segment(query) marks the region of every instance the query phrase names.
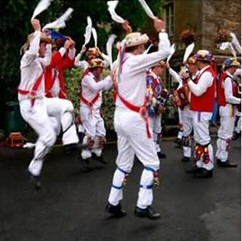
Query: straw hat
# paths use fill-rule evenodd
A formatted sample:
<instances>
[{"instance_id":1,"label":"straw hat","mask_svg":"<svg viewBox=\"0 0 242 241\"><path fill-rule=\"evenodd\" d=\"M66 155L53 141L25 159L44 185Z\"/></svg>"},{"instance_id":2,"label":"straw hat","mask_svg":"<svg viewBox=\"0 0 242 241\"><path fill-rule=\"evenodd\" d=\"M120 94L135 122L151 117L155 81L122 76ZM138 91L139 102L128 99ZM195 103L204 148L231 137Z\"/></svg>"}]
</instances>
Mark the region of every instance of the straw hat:
<instances>
[{"instance_id":1,"label":"straw hat","mask_svg":"<svg viewBox=\"0 0 242 241\"><path fill-rule=\"evenodd\" d=\"M146 34L142 34L138 32L131 32L133 33L129 33L125 38L126 44L125 46L127 47L131 47L143 44L146 44L148 42L149 38Z\"/></svg>"},{"instance_id":2,"label":"straw hat","mask_svg":"<svg viewBox=\"0 0 242 241\"><path fill-rule=\"evenodd\" d=\"M240 66L240 62L239 62L234 58L229 58L225 59L225 60L223 64L223 68L226 69L231 68L229 67L234 67L239 68Z\"/></svg>"},{"instance_id":3,"label":"straw hat","mask_svg":"<svg viewBox=\"0 0 242 241\"><path fill-rule=\"evenodd\" d=\"M205 62L209 62L212 61L213 55L212 57L212 53L207 50L199 50L195 55L196 60Z\"/></svg>"},{"instance_id":4,"label":"straw hat","mask_svg":"<svg viewBox=\"0 0 242 241\"><path fill-rule=\"evenodd\" d=\"M102 59L98 58L94 58L89 60L89 64L88 68L91 69L99 67L104 68L104 61Z\"/></svg>"}]
</instances>

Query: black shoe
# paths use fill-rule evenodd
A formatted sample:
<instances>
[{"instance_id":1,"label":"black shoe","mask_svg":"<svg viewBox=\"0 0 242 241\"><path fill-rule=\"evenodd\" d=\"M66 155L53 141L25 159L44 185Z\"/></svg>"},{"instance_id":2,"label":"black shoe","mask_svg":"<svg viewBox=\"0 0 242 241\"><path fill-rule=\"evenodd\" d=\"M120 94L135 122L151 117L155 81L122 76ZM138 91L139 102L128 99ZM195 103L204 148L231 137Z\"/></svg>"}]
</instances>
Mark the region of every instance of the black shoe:
<instances>
[{"instance_id":1,"label":"black shoe","mask_svg":"<svg viewBox=\"0 0 242 241\"><path fill-rule=\"evenodd\" d=\"M181 160L181 162L190 162L192 160L188 157L183 157Z\"/></svg>"},{"instance_id":2,"label":"black shoe","mask_svg":"<svg viewBox=\"0 0 242 241\"><path fill-rule=\"evenodd\" d=\"M127 212L126 211L122 209L121 203L119 203L119 204L115 206L110 204L111 203L107 203L106 208L105 206L105 211L111 214L112 214L113 217L117 217L119 218L123 217L127 215Z\"/></svg>"},{"instance_id":3,"label":"black shoe","mask_svg":"<svg viewBox=\"0 0 242 241\"><path fill-rule=\"evenodd\" d=\"M40 176L37 176L33 175L29 170L27 171L31 182L34 183L36 189L39 190L42 188L41 181L40 180Z\"/></svg>"},{"instance_id":4,"label":"black shoe","mask_svg":"<svg viewBox=\"0 0 242 241\"><path fill-rule=\"evenodd\" d=\"M194 173L194 177L199 178L208 178L213 176L213 170L208 170L204 168L200 168L198 172Z\"/></svg>"},{"instance_id":5,"label":"black shoe","mask_svg":"<svg viewBox=\"0 0 242 241\"><path fill-rule=\"evenodd\" d=\"M189 169L186 169L186 173L190 174L194 174L198 172L200 171L198 170L202 169L196 166L193 167Z\"/></svg>"},{"instance_id":6,"label":"black shoe","mask_svg":"<svg viewBox=\"0 0 242 241\"><path fill-rule=\"evenodd\" d=\"M108 163L104 160L103 155L102 153L100 156L98 156L94 153L92 153L92 158L97 161L101 162L101 163L106 165Z\"/></svg>"},{"instance_id":7,"label":"black shoe","mask_svg":"<svg viewBox=\"0 0 242 241\"><path fill-rule=\"evenodd\" d=\"M228 162L230 161L228 160L224 162L223 162L219 159L217 159L217 165L220 167L225 167L232 168L237 167L237 164L235 163Z\"/></svg>"},{"instance_id":8,"label":"black shoe","mask_svg":"<svg viewBox=\"0 0 242 241\"><path fill-rule=\"evenodd\" d=\"M147 206L147 208L143 209L136 206L134 212L134 214L138 217L146 217L152 219L156 219L160 218L160 214L154 210L151 206Z\"/></svg>"},{"instance_id":9,"label":"black shoe","mask_svg":"<svg viewBox=\"0 0 242 241\"><path fill-rule=\"evenodd\" d=\"M157 152L158 158L161 159L166 159L167 156L165 156L167 155L161 152Z\"/></svg>"},{"instance_id":10,"label":"black shoe","mask_svg":"<svg viewBox=\"0 0 242 241\"><path fill-rule=\"evenodd\" d=\"M240 136L241 138L241 133L235 132L234 133L232 139L233 140L237 140Z\"/></svg>"}]
</instances>

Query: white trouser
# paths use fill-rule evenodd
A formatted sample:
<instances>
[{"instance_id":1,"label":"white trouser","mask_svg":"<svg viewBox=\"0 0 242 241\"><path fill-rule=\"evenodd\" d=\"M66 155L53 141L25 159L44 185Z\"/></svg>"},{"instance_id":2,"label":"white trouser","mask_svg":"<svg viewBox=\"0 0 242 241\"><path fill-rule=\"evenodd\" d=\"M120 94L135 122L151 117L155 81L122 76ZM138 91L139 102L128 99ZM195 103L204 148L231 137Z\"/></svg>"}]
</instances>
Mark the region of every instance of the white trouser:
<instances>
[{"instance_id":1,"label":"white trouser","mask_svg":"<svg viewBox=\"0 0 242 241\"><path fill-rule=\"evenodd\" d=\"M221 106L219 107L220 121L220 126L218 130L217 148L216 155L217 158L224 162L227 161L229 152L230 145L233 134L235 119L234 107L230 104L226 104L226 106Z\"/></svg>"},{"instance_id":2,"label":"white trouser","mask_svg":"<svg viewBox=\"0 0 242 241\"><path fill-rule=\"evenodd\" d=\"M182 111L181 109L182 114L183 124L183 138L190 138L189 144L188 146L184 146L183 144L183 156L186 157L191 157L191 148L192 150L191 146L192 144L191 139L191 135L193 128L193 121L192 112L189 105L186 105Z\"/></svg>"},{"instance_id":3,"label":"white trouser","mask_svg":"<svg viewBox=\"0 0 242 241\"><path fill-rule=\"evenodd\" d=\"M162 129L161 120L161 114L158 114L153 117L150 117L150 124L151 128L153 131L153 140L155 144L156 148L156 152L160 152L161 150L160 145L160 141Z\"/></svg>"},{"instance_id":4,"label":"white trouser","mask_svg":"<svg viewBox=\"0 0 242 241\"><path fill-rule=\"evenodd\" d=\"M213 148L211 144L211 139L209 131L209 120L210 122L212 116L212 112L202 112L192 111L193 122L194 134L194 139L196 143L202 146L206 146L207 144L209 158L209 162L205 164L202 158L196 162L196 166L204 168L208 170L212 170L214 166L214 159Z\"/></svg>"},{"instance_id":5,"label":"white trouser","mask_svg":"<svg viewBox=\"0 0 242 241\"><path fill-rule=\"evenodd\" d=\"M134 112L128 110L116 109L114 116L114 126L117 133L118 139L117 148L118 146L118 155L116 159L117 170L115 172L113 178L113 184L109 196L108 201L113 205L117 205L123 197L123 190L122 186L125 176L125 174L118 169L120 169L127 173L130 173L133 166L134 158L135 153L137 157L140 160L144 167L148 167L158 172L160 163L157 155L154 143L152 137L148 139L146 124L144 120L139 113ZM145 208L153 203L153 188L143 188L147 186L152 186L154 181L154 172L144 169L141 176L140 182L140 186L137 203L137 206L141 208ZM152 133L150 126L149 127L149 131Z\"/></svg>"},{"instance_id":6,"label":"white trouser","mask_svg":"<svg viewBox=\"0 0 242 241\"><path fill-rule=\"evenodd\" d=\"M178 115L179 125L179 129L177 137L177 139L181 139L183 135L183 113L181 109L181 108L178 107Z\"/></svg>"},{"instance_id":7,"label":"white trouser","mask_svg":"<svg viewBox=\"0 0 242 241\"><path fill-rule=\"evenodd\" d=\"M72 102L66 99L62 99L57 97L58 98L45 98L45 102L47 106L47 112L49 116L56 119L61 127L62 131L63 131L62 140L63 145L75 144L79 141L76 128L75 121L74 112L74 108Z\"/></svg>"},{"instance_id":8,"label":"white trouser","mask_svg":"<svg viewBox=\"0 0 242 241\"><path fill-rule=\"evenodd\" d=\"M41 172L45 155L48 153L55 143L58 129L59 129L57 121L60 121L62 129L64 130L70 127L63 135L62 140L63 144L67 144L78 143L78 137L76 131L75 125L70 123L73 123L71 111L73 111L73 106L70 101L56 98L45 98L43 99L36 99L33 107L31 104L31 100L27 99L20 101L20 108L21 114L23 118L34 130L38 134L38 138L35 145L34 156L29 165L28 170L34 175L39 176Z\"/></svg>"},{"instance_id":9,"label":"white trouser","mask_svg":"<svg viewBox=\"0 0 242 241\"><path fill-rule=\"evenodd\" d=\"M81 154L83 159L86 159L92 156L92 152L99 156L103 153L102 152L103 147L99 145L100 137L102 138L106 136L106 131L103 118L101 117L99 109L92 109L92 111L89 107L85 106L81 106L80 109L82 124L85 134L85 136L83 140L83 145L86 145L87 143L88 138L91 138L94 142L93 149L85 148L82 150L82 154Z\"/></svg>"}]
</instances>

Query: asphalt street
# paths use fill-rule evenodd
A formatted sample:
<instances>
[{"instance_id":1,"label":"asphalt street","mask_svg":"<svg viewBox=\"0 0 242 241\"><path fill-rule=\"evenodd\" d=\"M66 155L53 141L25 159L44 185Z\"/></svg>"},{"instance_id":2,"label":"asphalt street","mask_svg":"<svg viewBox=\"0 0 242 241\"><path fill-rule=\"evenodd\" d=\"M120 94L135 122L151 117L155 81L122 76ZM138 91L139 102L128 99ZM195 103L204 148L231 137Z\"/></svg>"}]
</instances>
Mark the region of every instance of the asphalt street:
<instances>
[{"instance_id":1,"label":"asphalt street","mask_svg":"<svg viewBox=\"0 0 242 241\"><path fill-rule=\"evenodd\" d=\"M143 169L139 161L135 164L124 191L123 205L128 215L121 219L110 218L104 211L111 184L112 176L115 169L115 159L117 152L115 144L106 145L104 155L108 163L106 167L96 161L91 162L91 171L85 173L81 171L77 153L65 155L60 147L53 150L46 160L42 174L42 187L40 191L35 190L26 173L26 169L32 156L32 150L12 149L0 148L0 241L7 241L122 241L211 241L241 241L241 144L240 140L233 141L230 159L240 165L236 168L227 168L215 167L213 178L205 179L197 179L186 173L185 169L192 166L193 162L187 163L180 162L182 150L176 147L172 141L164 141L162 145L168 159L161 160L161 183L154 193L155 200L154 205L161 215L160 220L151 220L134 216L133 212L136 202L140 175Z\"/></svg>"}]
</instances>

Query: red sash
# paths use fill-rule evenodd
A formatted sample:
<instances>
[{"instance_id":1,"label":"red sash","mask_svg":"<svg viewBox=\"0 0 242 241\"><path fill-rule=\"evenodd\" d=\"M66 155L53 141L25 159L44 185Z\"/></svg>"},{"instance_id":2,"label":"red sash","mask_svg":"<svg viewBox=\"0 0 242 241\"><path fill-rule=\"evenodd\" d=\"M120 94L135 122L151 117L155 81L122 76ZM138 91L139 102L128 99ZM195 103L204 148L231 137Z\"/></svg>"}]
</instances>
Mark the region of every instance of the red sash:
<instances>
[{"instance_id":1,"label":"red sash","mask_svg":"<svg viewBox=\"0 0 242 241\"><path fill-rule=\"evenodd\" d=\"M144 105L140 107L135 105L134 105L123 98L119 93L120 92L116 92L117 95L126 107L131 110L135 112L140 113L143 118L144 118L146 125L146 130L148 138L151 138L151 134L149 128L149 124L147 110L148 108L147 103L148 103L145 99Z\"/></svg>"},{"instance_id":2,"label":"red sash","mask_svg":"<svg viewBox=\"0 0 242 241\"><path fill-rule=\"evenodd\" d=\"M44 73L43 71L42 73L33 86L32 90L27 90L19 89L18 87L18 92L23 95L28 95L31 99L31 103L33 107L35 102L35 101L37 97L37 91L39 88L42 81L42 80Z\"/></svg>"}]
</instances>

